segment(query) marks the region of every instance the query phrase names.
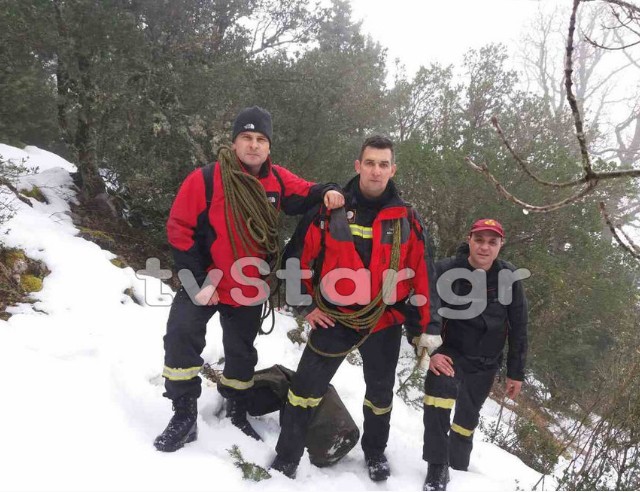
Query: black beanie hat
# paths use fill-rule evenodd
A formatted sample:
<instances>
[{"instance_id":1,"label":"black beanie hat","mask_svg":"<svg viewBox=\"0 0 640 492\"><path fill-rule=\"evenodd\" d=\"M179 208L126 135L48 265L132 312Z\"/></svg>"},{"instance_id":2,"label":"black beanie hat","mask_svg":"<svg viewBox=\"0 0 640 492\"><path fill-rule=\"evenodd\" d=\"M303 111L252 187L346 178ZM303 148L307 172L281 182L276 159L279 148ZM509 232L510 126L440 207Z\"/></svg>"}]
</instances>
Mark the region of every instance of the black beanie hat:
<instances>
[{"instance_id":1,"label":"black beanie hat","mask_svg":"<svg viewBox=\"0 0 640 492\"><path fill-rule=\"evenodd\" d=\"M232 141L234 141L239 133L246 131L259 132L268 138L270 146L272 139L272 121L270 113L264 109L257 106L253 106L244 109L240 111L235 120L233 126Z\"/></svg>"}]
</instances>

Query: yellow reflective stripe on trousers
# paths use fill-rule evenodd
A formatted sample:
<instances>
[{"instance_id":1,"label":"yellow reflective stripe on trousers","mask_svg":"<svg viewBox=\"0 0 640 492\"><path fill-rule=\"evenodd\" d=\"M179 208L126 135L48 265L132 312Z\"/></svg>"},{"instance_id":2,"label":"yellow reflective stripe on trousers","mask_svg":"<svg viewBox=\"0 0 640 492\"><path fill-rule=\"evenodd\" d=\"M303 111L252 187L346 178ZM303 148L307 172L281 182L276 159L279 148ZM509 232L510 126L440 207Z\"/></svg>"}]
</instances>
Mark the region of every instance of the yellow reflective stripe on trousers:
<instances>
[{"instance_id":1,"label":"yellow reflective stripe on trousers","mask_svg":"<svg viewBox=\"0 0 640 492\"><path fill-rule=\"evenodd\" d=\"M174 381L187 380L195 378L198 374L201 368L201 366L192 367L188 368L172 368L164 365L162 376L170 380Z\"/></svg>"},{"instance_id":2,"label":"yellow reflective stripe on trousers","mask_svg":"<svg viewBox=\"0 0 640 492\"><path fill-rule=\"evenodd\" d=\"M353 236L359 236L365 239L372 239L373 235L372 228L370 227L361 226L354 224L350 224L350 230Z\"/></svg>"},{"instance_id":3,"label":"yellow reflective stripe on trousers","mask_svg":"<svg viewBox=\"0 0 640 492\"><path fill-rule=\"evenodd\" d=\"M389 406L384 408L377 407L371 403L368 399L364 399L364 401L363 405L370 408L375 415L382 415L388 413L392 410L392 405Z\"/></svg>"},{"instance_id":4,"label":"yellow reflective stripe on trousers","mask_svg":"<svg viewBox=\"0 0 640 492\"><path fill-rule=\"evenodd\" d=\"M222 376L221 374L219 382L224 385L238 390L245 390L253 387L254 383L254 379L252 378L248 381L244 381L233 379L226 378L223 374Z\"/></svg>"},{"instance_id":5,"label":"yellow reflective stripe on trousers","mask_svg":"<svg viewBox=\"0 0 640 492\"><path fill-rule=\"evenodd\" d=\"M452 423L451 428L451 430L463 436L468 437L472 435L474 431L475 430L470 430L460 426L458 424Z\"/></svg>"},{"instance_id":6,"label":"yellow reflective stripe on trousers","mask_svg":"<svg viewBox=\"0 0 640 492\"><path fill-rule=\"evenodd\" d=\"M456 399L434 397L430 395L425 395L424 400L424 404L427 405L434 406L438 408L449 409L453 408Z\"/></svg>"},{"instance_id":7,"label":"yellow reflective stripe on trousers","mask_svg":"<svg viewBox=\"0 0 640 492\"><path fill-rule=\"evenodd\" d=\"M288 392L288 400L290 404L294 406L298 406L304 408L312 408L318 406L323 398L303 398L296 395L290 390Z\"/></svg>"}]
</instances>

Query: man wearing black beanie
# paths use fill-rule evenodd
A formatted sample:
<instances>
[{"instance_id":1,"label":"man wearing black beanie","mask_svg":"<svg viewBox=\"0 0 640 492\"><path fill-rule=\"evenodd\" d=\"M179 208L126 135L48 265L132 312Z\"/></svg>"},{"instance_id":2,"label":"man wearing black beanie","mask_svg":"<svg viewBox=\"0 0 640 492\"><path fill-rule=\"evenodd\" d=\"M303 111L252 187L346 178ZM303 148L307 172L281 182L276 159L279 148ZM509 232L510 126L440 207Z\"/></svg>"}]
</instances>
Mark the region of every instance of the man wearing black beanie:
<instances>
[{"instance_id":1,"label":"man wearing black beanie","mask_svg":"<svg viewBox=\"0 0 640 492\"><path fill-rule=\"evenodd\" d=\"M237 136L242 132L247 131L260 133L267 137L271 146L272 140L272 122L270 113L263 109L257 106L253 106L242 110L237 116L233 126L232 139L235 142Z\"/></svg>"},{"instance_id":2,"label":"man wearing black beanie","mask_svg":"<svg viewBox=\"0 0 640 492\"><path fill-rule=\"evenodd\" d=\"M225 358L225 366L218 385L219 392L226 400L227 415L233 424L246 434L260 441L260 437L247 420L247 409L250 403L254 369L258 359L257 352L253 344L259 330L263 302L246 302L255 297L255 287L237 278L237 261L249 258L263 260L267 255L259 249L246 248L247 223L234 223L231 228L228 208L233 202L224 198L229 192L223 184L222 163L216 163L192 171L182 184L173 203L167 224L168 238L173 250L176 271L187 270L192 274L177 292L170 310L164 342L165 356L163 375L165 379L165 396L173 401L174 414L165 430L156 438L154 445L159 451L172 452L197 438L197 400L201 393L201 379L198 375L203 364L201 353L204 348L207 322L216 312L220 312ZM342 207L345 198L331 185L314 184L271 162L272 122L269 112L255 105L241 110L233 123L232 146L240 170L254 178L237 181L246 187L253 186L255 191L267 193L262 206L282 210L289 215L302 214L323 200L328 209ZM258 268L241 268L242 274L260 280Z\"/></svg>"}]
</instances>

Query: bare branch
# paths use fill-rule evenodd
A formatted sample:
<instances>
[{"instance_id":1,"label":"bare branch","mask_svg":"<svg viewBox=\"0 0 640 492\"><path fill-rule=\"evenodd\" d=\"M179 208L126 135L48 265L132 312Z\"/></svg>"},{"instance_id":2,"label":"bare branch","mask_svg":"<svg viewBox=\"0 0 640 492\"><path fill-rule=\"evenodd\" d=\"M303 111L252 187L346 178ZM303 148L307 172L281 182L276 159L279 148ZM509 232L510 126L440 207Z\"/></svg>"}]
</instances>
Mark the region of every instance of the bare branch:
<instances>
[{"instance_id":1,"label":"bare branch","mask_svg":"<svg viewBox=\"0 0 640 492\"><path fill-rule=\"evenodd\" d=\"M640 14L640 7L632 4L628 2L621 0L602 0L606 3L620 6L628 9L632 12L634 12ZM594 0L582 0L580 1L587 2L596 1Z\"/></svg>"},{"instance_id":2,"label":"bare branch","mask_svg":"<svg viewBox=\"0 0 640 492\"><path fill-rule=\"evenodd\" d=\"M582 198L598 185L598 180L592 177L590 177L583 188L573 195L559 202L542 206L531 205L519 199L507 191L504 187L490 172L486 164L476 165L471 158L467 157L466 161L474 171L484 175L496 188L499 193L508 200L529 211L536 212L545 213L554 211L564 207ZM638 172L640 176L640 170Z\"/></svg>"},{"instance_id":3,"label":"bare branch","mask_svg":"<svg viewBox=\"0 0 640 492\"><path fill-rule=\"evenodd\" d=\"M592 172L590 176L584 176L574 180L561 183L556 183L543 180L534 175L530 170L526 162L516 153L511 144L504 134L499 124L497 117L493 116L491 120L497 132L505 146L524 171L528 175L537 182L544 185L557 188L565 188L584 184L590 181L595 180L599 181L601 180L616 179L624 177L631 178L640 177L640 169L635 169L621 170L602 173Z\"/></svg>"},{"instance_id":4,"label":"bare branch","mask_svg":"<svg viewBox=\"0 0 640 492\"><path fill-rule=\"evenodd\" d=\"M618 5L625 8L629 9L630 12L634 12L640 14L640 7L638 6L622 0L604 0L606 1L606 3Z\"/></svg>"},{"instance_id":5,"label":"bare branch","mask_svg":"<svg viewBox=\"0 0 640 492\"><path fill-rule=\"evenodd\" d=\"M567 39L565 61L565 85L567 94L567 98L574 118L574 122L576 130L576 136L578 140L582 157L583 167L587 178L591 178L594 174L592 169L584 132L582 117L572 88L573 84L572 78L573 68L573 63L572 56L574 48L574 35L576 23L577 10L581 0L574 0L573 7L570 19L569 28Z\"/></svg>"},{"instance_id":6,"label":"bare branch","mask_svg":"<svg viewBox=\"0 0 640 492\"><path fill-rule=\"evenodd\" d=\"M491 121L497 132L502 142L509 151L513 157L525 172L529 176L537 182L546 186L558 188L564 188L574 186L586 182L585 178L562 183L555 183L543 180L534 175L530 170L526 162L517 154L504 134L502 129L499 124L497 117L493 115Z\"/></svg>"},{"instance_id":7,"label":"bare branch","mask_svg":"<svg viewBox=\"0 0 640 492\"><path fill-rule=\"evenodd\" d=\"M595 47L606 50L611 51L625 50L626 49L640 44L640 40L636 42L629 44L615 47L611 46L605 46L599 43L592 39L587 35L585 33L584 37L588 43Z\"/></svg>"},{"instance_id":8,"label":"bare branch","mask_svg":"<svg viewBox=\"0 0 640 492\"><path fill-rule=\"evenodd\" d=\"M635 67L640 69L640 65L638 62L638 60L634 59L631 55L627 50L623 50L623 53L630 63L635 66ZM615 32L614 35L619 43L624 43L622 36L617 32Z\"/></svg>"},{"instance_id":9,"label":"bare branch","mask_svg":"<svg viewBox=\"0 0 640 492\"><path fill-rule=\"evenodd\" d=\"M0 178L0 186L4 185L5 186L21 201L31 207L33 207L33 206L30 200L22 195L16 187L12 185L13 184L6 179L2 178Z\"/></svg>"},{"instance_id":10,"label":"bare branch","mask_svg":"<svg viewBox=\"0 0 640 492\"><path fill-rule=\"evenodd\" d=\"M621 247L628 251L634 258L640 260L640 247L633 242L621 229L619 230L623 233L629 244L626 244L622 239L618 233L618 229L614 226L606 210L605 205L603 201L599 202L599 207L604 220L607 225L613 236Z\"/></svg>"},{"instance_id":11,"label":"bare branch","mask_svg":"<svg viewBox=\"0 0 640 492\"><path fill-rule=\"evenodd\" d=\"M622 227L618 227L619 231L629 243L630 247L639 254L640 254L640 248L624 230Z\"/></svg>"}]
</instances>

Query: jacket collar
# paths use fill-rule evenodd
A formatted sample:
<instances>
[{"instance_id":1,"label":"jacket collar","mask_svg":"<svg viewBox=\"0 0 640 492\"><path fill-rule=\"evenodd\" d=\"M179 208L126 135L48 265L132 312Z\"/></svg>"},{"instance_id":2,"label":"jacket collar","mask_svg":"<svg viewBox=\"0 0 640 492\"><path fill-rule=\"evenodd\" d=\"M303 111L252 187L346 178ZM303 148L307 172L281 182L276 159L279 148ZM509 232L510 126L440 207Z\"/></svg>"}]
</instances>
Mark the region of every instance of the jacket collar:
<instances>
[{"instance_id":1,"label":"jacket collar","mask_svg":"<svg viewBox=\"0 0 640 492\"><path fill-rule=\"evenodd\" d=\"M267 177L271 173L272 163L269 155L265 161L262 165L258 173L255 177L258 179L262 179ZM244 164L240 160L241 167L245 173L250 174Z\"/></svg>"},{"instance_id":2,"label":"jacket collar","mask_svg":"<svg viewBox=\"0 0 640 492\"><path fill-rule=\"evenodd\" d=\"M382 196L381 209L393 207L406 207L407 205L401 197L393 180L390 179ZM357 194L359 194L359 175L356 175L343 187L347 197L347 207L355 208L357 204Z\"/></svg>"}]
</instances>

